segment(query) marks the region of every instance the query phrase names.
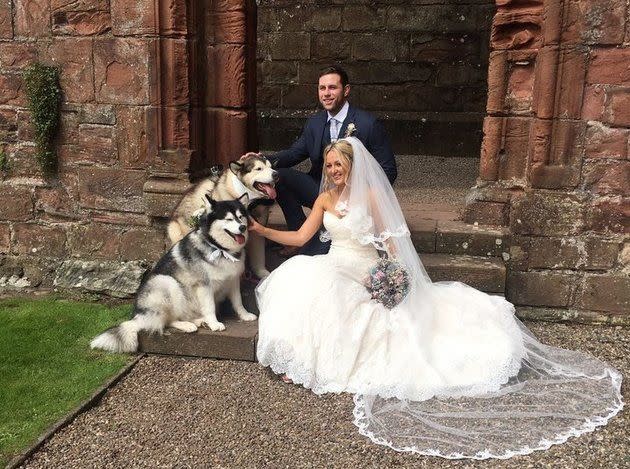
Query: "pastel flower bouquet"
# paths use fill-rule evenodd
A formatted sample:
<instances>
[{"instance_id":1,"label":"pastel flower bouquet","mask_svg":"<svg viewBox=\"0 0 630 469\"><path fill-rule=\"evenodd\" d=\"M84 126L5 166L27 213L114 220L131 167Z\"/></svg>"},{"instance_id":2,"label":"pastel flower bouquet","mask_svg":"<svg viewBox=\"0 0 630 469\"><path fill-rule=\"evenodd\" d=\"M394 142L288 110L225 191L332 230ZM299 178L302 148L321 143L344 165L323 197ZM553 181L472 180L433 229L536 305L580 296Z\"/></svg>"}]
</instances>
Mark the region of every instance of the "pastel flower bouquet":
<instances>
[{"instance_id":1,"label":"pastel flower bouquet","mask_svg":"<svg viewBox=\"0 0 630 469\"><path fill-rule=\"evenodd\" d=\"M388 258L381 258L377 263L370 271L364 282L365 286L370 293L372 298L383 304L387 308L391 309L400 304L409 292L410 286L410 277L408 272L400 263Z\"/></svg>"}]
</instances>

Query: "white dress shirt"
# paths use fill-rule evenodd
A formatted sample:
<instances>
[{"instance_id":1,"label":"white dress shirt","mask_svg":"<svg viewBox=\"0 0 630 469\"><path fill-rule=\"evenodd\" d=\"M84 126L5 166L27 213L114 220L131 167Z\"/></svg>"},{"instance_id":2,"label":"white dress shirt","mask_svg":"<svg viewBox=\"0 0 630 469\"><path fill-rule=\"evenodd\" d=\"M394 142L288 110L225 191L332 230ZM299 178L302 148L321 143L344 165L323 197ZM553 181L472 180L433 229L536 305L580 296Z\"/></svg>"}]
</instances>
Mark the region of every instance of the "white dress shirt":
<instances>
[{"instance_id":1,"label":"white dress shirt","mask_svg":"<svg viewBox=\"0 0 630 469\"><path fill-rule=\"evenodd\" d=\"M331 142L333 142L340 138L339 133L344 122L347 116L349 108L349 104L347 100L338 113L333 116L329 111L327 121L331 121L330 124L330 136Z\"/></svg>"}]
</instances>

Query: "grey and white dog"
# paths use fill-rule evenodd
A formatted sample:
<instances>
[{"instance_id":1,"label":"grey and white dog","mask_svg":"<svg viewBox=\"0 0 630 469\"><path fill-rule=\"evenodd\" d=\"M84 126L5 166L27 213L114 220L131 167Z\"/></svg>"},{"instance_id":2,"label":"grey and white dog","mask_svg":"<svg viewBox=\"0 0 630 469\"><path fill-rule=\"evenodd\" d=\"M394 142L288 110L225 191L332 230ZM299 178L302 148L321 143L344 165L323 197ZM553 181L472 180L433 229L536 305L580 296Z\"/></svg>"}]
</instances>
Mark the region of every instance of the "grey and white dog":
<instances>
[{"instance_id":1,"label":"grey and white dog","mask_svg":"<svg viewBox=\"0 0 630 469\"><path fill-rule=\"evenodd\" d=\"M167 227L167 233L172 244L176 243L192 230L189 222L196 212L204 206L204 198L208 193L213 200L220 201L237 199L244 194L248 195L250 204L258 199L273 201L276 197L275 183L278 179L278 173L272 168L271 164L265 157L256 155L246 157L230 163L229 167L217 175L206 178L197 183L186 192L172 214L171 219ZM266 267L264 238L254 234L249 240L247 246L247 255L249 264L253 273L260 278L264 278L270 274ZM253 203L250 207L249 213L260 223L264 225L268 224L269 205Z\"/></svg>"},{"instance_id":2,"label":"grey and white dog","mask_svg":"<svg viewBox=\"0 0 630 469\"><path fill-rule=\"evenodd\" d=\"M173 246L144 278L137 292L131 319L102 333L92 340L91 347L114 352L132 352L138 349L138 331L162 332L167 325L186 332L194 332L204 324L214 331L225 330L225 325L218 321L216 314L217 303L228 297L240 321L256 321L257 316L248 312L241 302L240 277L244 270L244 249L247 238L247 210L240 200L220 201L204 198L207 208L200 217L198 227Z\"/></svg>"}]
</instances>

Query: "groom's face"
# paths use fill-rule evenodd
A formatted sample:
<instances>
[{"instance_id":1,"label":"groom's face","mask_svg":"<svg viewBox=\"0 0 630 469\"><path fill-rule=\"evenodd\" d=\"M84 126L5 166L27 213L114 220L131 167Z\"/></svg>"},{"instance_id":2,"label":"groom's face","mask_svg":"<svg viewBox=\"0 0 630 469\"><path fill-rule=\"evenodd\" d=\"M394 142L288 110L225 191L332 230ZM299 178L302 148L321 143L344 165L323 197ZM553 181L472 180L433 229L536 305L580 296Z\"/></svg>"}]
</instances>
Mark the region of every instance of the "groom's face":
<instances>
[{"instance_id":1,"label":"groom's face","mask_svg":"<svg viewBox=\"0 0 630 469\"><path fill-rule=\"evenodd\" d=\"M320 102L325 109L333 115L337 113L343 106L350 92L350 85L343 86L339 75L335 73L320 76L318 86L318 96Z\"/></svg>"}]
</instances>

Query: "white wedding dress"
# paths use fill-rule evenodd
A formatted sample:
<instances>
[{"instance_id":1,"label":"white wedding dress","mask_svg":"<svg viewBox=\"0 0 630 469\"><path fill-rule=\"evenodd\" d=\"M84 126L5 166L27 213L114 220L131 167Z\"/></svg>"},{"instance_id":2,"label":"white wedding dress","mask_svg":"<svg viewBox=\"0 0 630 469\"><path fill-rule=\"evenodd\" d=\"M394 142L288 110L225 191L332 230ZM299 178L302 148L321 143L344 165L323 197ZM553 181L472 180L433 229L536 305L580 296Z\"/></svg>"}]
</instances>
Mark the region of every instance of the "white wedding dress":
<instances>
[{"instance_id":1,"label":"white wedding dress","mask_svg":"<svg viewBox=\"0 0 630 469\"><path fill-rule=\"evenodd\" d=\"M325 212L323 223L332 242L328 255L291 257L256 288L260 313L257 356L260 363L319 394L347 392L355 394L354 422L362 433L377 443L399 450L451 458L505 458L546 448L603 425L623 407L620 390L621 376L616 370L587 354L547 346L538 342L514 316L514 306L502 297L489 295L457 282L432 283L422 278L424 271L410 241L406 227L386 226L387 231L379 230L377 236L366 236L365 209L346 197L346 205L337 206L346 216ZM376 246L382 246L383 239L394 241L399 258L414 277L412 289L403 302L391 310L371 298L362 281L379 258ZM355 157L353 171L362 171L356 156L366 149L352 138ZM383 213L377 215L381 221L388 217Z\"/></svg>"}]
</instances>

